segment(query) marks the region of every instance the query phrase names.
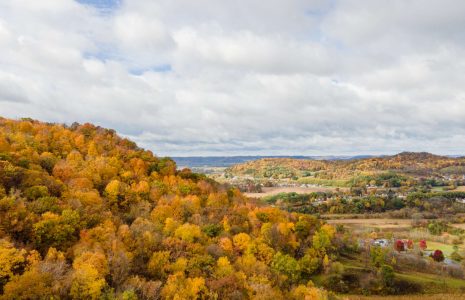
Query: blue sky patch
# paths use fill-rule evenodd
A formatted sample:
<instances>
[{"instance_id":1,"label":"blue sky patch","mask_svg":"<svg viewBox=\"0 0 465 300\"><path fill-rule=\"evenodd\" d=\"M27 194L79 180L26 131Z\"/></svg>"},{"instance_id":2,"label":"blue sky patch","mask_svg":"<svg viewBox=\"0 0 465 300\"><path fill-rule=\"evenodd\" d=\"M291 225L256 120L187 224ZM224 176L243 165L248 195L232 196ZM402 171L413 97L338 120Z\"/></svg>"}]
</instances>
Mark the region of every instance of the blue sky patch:
<instances>
[{"instance_id":1,"label":"blue sky patch","mask_svg":"<svg viewBox=\"0 0 465 300\"><path fill-rule=\"evenodd\" d=\"M169 64L162 64L164 65L159 65L148 68L141 68L131 69L130 72L131 74L139 76L146 72L151 72L164 73L172 71L172 66Z\"/></svg>"},{"instance_id":2,"label":"blue sky patch","mask_svg":"<svg viewBox=\"0 0 465 300\"><path fill-rule=\"evenodd\" d=\"M100 10L106 11L115 9L116 8L121 4L121 0L78 0L76 1L82 4L94 6Z\"/></svg>"}]
</instances>

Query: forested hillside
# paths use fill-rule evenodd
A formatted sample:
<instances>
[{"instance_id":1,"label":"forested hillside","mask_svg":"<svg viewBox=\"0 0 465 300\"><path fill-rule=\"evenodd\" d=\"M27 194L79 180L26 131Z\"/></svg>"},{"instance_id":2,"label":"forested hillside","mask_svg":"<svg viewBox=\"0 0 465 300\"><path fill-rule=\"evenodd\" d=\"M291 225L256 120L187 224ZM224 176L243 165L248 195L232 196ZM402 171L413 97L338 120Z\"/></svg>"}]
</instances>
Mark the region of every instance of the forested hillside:
<instances>
[{"instance_id":1,"label":"forested hillside","mask_svg":"<svg viewBox=\"0 0 465 300\"><path fill-rule=\"evenodd\" d=\"M269 158L247 162L230 167L224 172L229 176L250 176L256 178L313 178L311 177L329 180L348 180L360 176L372 175L390 172L398 174L418 177L436 175L440 176L449 175L461 175L465 174L465 158L462 157L456 158L435 155L427 153L418 153L404 152L396 155L348 160L303 160L287 158Z\"/></svg>"},{"instance_id":2,"label":"forested hillside","mask_svg":"<svg viewBox=\"0 0 465 300\"><path fill-rule=\"evenodd\" d=\"M88 124L67 126L24 119L19 121L0 119L0 299L7 299L232 299L308 299L326 299L328 294L309 283L311 276L329 269L341 248L343 236L313 216L286 212L250 202L236 188L227 189L202 175L192 173L188 170L177 171L175 163L171 159L155 157L151 152L139 148L131 141L121 138L113 131Z\"/></svg>"}]
</instances>

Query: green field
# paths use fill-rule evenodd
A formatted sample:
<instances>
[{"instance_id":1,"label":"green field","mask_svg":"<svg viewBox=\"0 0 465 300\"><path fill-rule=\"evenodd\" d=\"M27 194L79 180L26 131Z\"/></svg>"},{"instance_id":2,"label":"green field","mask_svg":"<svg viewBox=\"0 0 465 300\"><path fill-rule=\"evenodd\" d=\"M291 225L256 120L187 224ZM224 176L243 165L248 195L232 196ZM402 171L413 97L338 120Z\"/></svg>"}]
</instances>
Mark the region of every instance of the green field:
<instances>
[{"instance_id":1,"label":"green field","mask_svg":"<svg viewBox=\"0 0 465 300\"><path fill-rule=\"evenodd\" d=\"M431 241L427 241L427 250L433 251L436 250L441 250L447 258L448 257L449 257L454 250L453 245L447 244ZM464 249L463 244L461 245L459 245L459 252Z\"/></svg>"},{"instance_id":2,"label":"green field","mask_svg":"<svg viewBox=\"0 0 465 300\"><path fill-rule=\"evenodd\" d=\"M446 294L424 295L406 295L392 296L394 295L386 296L372 296L350 295L346 295L342 296L342 299L355 300L379 300L383 299L404 300L441 300L448 299L461 300L465 299L465 295L461 293L456 293L452 294Z\"/></svg>"},{"instance_id":3,"label":"green field","mask_svg":"<svg viewBox=\"0 0 465 300\"><path fill-rule=\"evenodd\" d=\"M301 184L313 184L325 186L330 187L349 187L349 181L347 180L334 180L315 178L311 178L303 177L305 178L300 178L296 181Z\"/></svg>"}]
</instances>

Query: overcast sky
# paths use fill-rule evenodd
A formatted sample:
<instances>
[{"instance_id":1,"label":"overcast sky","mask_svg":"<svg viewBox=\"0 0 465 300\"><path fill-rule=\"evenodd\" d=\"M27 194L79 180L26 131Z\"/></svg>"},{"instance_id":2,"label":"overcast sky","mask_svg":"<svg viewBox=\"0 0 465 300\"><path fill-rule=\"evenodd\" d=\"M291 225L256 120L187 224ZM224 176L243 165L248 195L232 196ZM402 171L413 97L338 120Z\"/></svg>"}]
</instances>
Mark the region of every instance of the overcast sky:
<instances>
[{"instance_id":1,"label":"overcast sky","mask_svg":"<svg viewBox=\"0 0 465 300\"><path fill-rule=\"evenodd\" d=\"M465 154L465 0L439 0L370 1L332 0L238 0L80 0L0 0L0 115L11 118L25 117L62 123L89 122L114 129L157 154L173 156L212 155L287 155L291 154L308 155L388 154L403 151L427 151L440 154Z\"/></svg>"}]
</instances>

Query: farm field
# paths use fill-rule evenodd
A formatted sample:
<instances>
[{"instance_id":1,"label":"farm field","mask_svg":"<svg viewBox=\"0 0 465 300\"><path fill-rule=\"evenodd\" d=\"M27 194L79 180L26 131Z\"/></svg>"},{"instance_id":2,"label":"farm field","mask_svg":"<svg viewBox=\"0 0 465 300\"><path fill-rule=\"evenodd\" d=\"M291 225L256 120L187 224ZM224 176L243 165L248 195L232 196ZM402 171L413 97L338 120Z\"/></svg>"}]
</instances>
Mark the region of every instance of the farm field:
<instances>
[{"instance_id":1,"label":"farm field","mask_svg":"<svg viewBox=\"0 0 465 300\"><path fill-rule=\"evenodd\" d=\"M461 229L464 229L465 231L465 223L461 223L463 224L452 224L449 226Z\"/></svg>"},{"instance_id":2,"label":"farm field","mask_svg":"<svg viewBox=\"0 0 465 300\"><path fill-rule=\"evenodd\" d=\"M367 227L378 228L410 228L412 220L408 219L331 219L326 221L330 224L342 224L351 227L359 227L361 226L365 228Z\"/></svg>"},{"instance_id":3,"label":"farm field","mask_svg":"<svg viewBox=\"0 0 465 300\"><path fill-rule=\"evenodd\" d=\"M453 189L449 191L460 192L464 192L465 190L465 186L458 186L454 189ZM445 191L447 187L433 187L431 190L436 192Z\"/></svg>"},{"instance_id":4,"label":"farm field","mask_svg":"<svg viewBox=\"0 0 465 300\"><path fill-rule=\"evenodd\" d=\"M344 190L344 188L330 187L326 187L320 186L322 187L262 187L263 193L244 193L247 197L256 198L261 198L276 195L282 193L292 193L292 192L300 194L306 194L314 192L334 192L339 189L340 190Z\"/></svg>"}]
</instances>

